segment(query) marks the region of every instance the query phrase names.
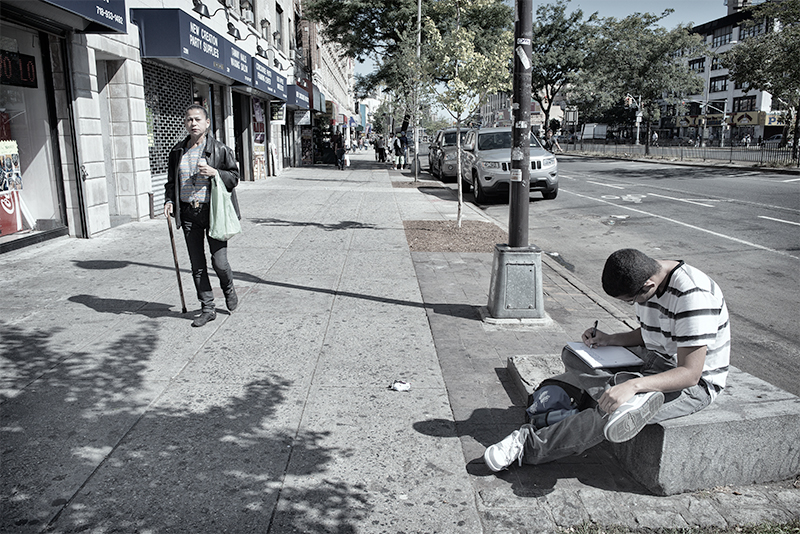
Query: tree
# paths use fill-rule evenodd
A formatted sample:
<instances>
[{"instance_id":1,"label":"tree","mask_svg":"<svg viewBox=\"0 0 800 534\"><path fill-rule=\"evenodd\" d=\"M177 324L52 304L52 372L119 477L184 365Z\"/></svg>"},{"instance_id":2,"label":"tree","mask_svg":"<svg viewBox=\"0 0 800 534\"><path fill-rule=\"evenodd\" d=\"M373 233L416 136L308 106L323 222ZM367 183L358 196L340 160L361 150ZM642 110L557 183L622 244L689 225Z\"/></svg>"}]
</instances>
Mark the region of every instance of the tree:
<instances>
[{"instance_id":1,"label":"tree","mask_svg":"<svg viewBox=\"0 0 800 534\"><path fill-rule=\"evenodd\" d=\"M583 21L583 11L579 10L567 15L566 10L569 0L559 0L554 4L542 4L537 9L537 16L533 26L532 45L532 99L539 103L545 116L544 124L547 129L554 99L567 86L577 81L587 55L587 43L593 27L592 23L596 20L596 13L591 15L587 21Z\"/></svg>"},{"instance_id":2,"label":"tree","mask_svg":"<svg viewBox=\"0 0 800 534\"><path fill-rule=\"evenodd\" d=\"M495 38L489 39L480 27L462 25L463 20L480 21L482 13L496 13L506 8L508 25L512 22L510 8L495 0L439 0L435 6L443 16L436 20L427 17L425 24L427 39L425 69L433 83L430 89L436 96L436 100L456 122L457 133L456 138L458 201L458 211L457 226L461 227L463 199L463 184L461 178L461 138L460 131L464 120L477 111L488 95L510 89L511 81L510 63L512 51L513 33L509 27Z\"/></svg>"},{"instance_id":3,"label":"tree","mask_svg":"<svg viewBox=\"0 0 800 534\"><path fill-rule=\"evenodd\" d=\"M641 97L641 109L643 120L647 122L645 151L649 154L649 144L651 123L659 119L662 104L678 104L687 94L696 94L702 91L703 78L688 68L687 59L698 55L705 47L702 36L691 33L690 27L681 25L671 30L655 26L659 21L670 14L673 10L666 10L660 15L636 13L620 20L613 18L602 19L598 37L590 46L591 51L584 72L595 88L610 96L611 102L618 101L629 94L636 98Z\"/></svg>"},{"instance_id":4,"label":"tree","mask_svg":"<svg viewBox=\"0 0 800 534\"><path fill-rule=\"evenodd\" d=\"M409 75L414 72L407 61L407 46L411 43L416 46L417 11L418 5L417 0L307 0L303 15L310 20L321 23L323 37L340 45L344 54L357 60L374 59L377 69L368 75L359 77L358 84L359 93L367 94L379 86L397 89L405 84ZM483 46L492 47L490 41L498 37L509 24L510 11L501 0L485 2L483 9L466 13L461 22L462 27L480 30L481 42L475 43L479 52ZM429 19L437 26L446 26L453 11L447 6L448 2L440 0L425 0L421 5L423 17ZM426 47L426 36L423 31L423 52Z\"/></svg>"},{"instance_id":5,"label":"tree","mask_svg":"<svg viewBox=\"0 0 800 534\"><path fill-rule=\"evenodd\" d=\"M764 24L765 32L760 35L745 39L723 55L722 65L729 70L729 76L734 82L746 84L749 88L768 92L789 110L785 113L787 129L793 120L793 134L794 140L792 158L797 160L800 141L800 71L797 65L800 54L800 0L784 0L763 3L748 9L751 19L744 24L751 27ZM784 144L788 136L784 135Z\"/></svg>"}]
</instances>

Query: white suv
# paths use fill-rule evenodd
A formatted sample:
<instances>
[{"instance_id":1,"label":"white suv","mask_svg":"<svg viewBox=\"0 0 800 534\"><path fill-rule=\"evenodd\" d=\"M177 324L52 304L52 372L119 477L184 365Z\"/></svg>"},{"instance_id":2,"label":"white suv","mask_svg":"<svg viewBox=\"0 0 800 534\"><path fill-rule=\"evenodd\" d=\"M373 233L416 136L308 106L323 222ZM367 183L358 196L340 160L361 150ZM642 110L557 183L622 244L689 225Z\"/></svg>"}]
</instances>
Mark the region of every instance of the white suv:
<instances>
[{"instance_id":1,"label":"white suv","mask_svg":"<svg viewBox=\"0 0 800 534\"><path fill-rule=\"evenodd\" d=\"M508 197L510 190L512 132L510 127L470 130L465 139L463 147L463 170L462 178L465 186L471 186L474 191L475 201L480 204L487 202L489 196L502 195ZM557 161L554 155L543 148L535 135L531 132L530 141L530 191L540 191L545 199L556 199L558 192L558 182Z\"/></svg>"}]
</instances>

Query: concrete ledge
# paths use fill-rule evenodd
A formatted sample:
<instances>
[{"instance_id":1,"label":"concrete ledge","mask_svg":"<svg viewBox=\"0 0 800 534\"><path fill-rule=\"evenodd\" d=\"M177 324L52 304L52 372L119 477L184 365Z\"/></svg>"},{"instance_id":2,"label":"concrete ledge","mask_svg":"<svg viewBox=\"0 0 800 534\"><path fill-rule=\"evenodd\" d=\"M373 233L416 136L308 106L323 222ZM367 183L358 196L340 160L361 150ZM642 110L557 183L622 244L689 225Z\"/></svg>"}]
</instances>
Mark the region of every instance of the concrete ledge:
<instances>
[{"instance_id":1,"label":"concrete ledge","mask_svg":"<svg viewBox=\"0 0 800 534\"><path fill-rule=\"evenodd\" d=\"M711 406L695 414L653 425L649 425L631 441L611 446L615 455L632 476L655 494L666 495L725 485L744 485L789 479L800 473L800 398L782 390L731 366L726 388Z\"/></svg>"},{"instance_id":2,"label":"concrete ledge","mask_svg":"<svg viewBox=\"0 0 800 534\"><path fill-rule=\"evenodd\" d=\"M696 414L648 426L631 441L610 446L623 467L654 494L667 495L727 485L745 485L789 479L800 474L800 398L769 384L738 369L731 367L726 388L712 405ZM545 378L563 371L553 357L515 356L508 360L509 371L524 398Z\"/></svg>"}]
</instances>

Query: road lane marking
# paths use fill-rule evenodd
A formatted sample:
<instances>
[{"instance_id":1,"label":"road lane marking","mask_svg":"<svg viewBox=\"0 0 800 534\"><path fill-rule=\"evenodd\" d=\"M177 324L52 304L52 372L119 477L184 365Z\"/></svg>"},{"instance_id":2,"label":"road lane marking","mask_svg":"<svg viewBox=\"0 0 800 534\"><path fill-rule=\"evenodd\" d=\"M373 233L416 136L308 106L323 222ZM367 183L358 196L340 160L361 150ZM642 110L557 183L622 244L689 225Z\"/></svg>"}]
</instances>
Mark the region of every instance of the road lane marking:
<instances>
[{"instance_id":1,"label":"road lane marking","mask_svg":"<svg viewBox=\"0 0 800 534\"><path fill-rule=\"evenodd\" d=\"M793 182L800 181L800 178L796 178L792 179L787 179L782 181L782 183L788 183Z\"/></svg>"},{"instance_id":2,"label":"road lane marking","mask_svg":"<svg viewBox=\"0 0 800 534\"><path fill-rule=\"evenodd\" d=\"M780 255L789 257L800 261L800 257L778 250L737 238L693 225L667 217L645 211L637 208L631 207L590 196L564 190L565 193L574 195L585 199L592 200L614 206L615 207L664 220L670 222L695 230L751 247Z\"/></svg>"},{"instance_id":3,"label":"road lane marking","mask_svg":"<svg viewBox=\"0 0 800 534\"><path fill-rule=\"evenodd\" d=\"M712 205L703 203L686 199L682 199L658 194L654 193L649 193L649 196L653 196L667 199L682 202L688 203L705 207L715 207Z\"/></svg>"},{"instance_id":4,"label":"road lane marking","mask_svg":"<svg viewBox=\"0 0 800 534\"><path fill-rule=\"evenodd\" d=\"M589 183L602 186L607 187L618 189L625 189L625 187L624 186L620 186L609 184L591 181L586 181Z\"/></svg>"},{"instance_id":5,"label":"road lane marking","mask_svg":"<svg viewBox=\"0 0 800 534\"><path fill-rule=\"evenodd\" d=\"M797 222L784 220L765 216L757 216L760 218L772 221L778 222L795 225L800 226L800 223Z\"/></svg>"}]
</instances>

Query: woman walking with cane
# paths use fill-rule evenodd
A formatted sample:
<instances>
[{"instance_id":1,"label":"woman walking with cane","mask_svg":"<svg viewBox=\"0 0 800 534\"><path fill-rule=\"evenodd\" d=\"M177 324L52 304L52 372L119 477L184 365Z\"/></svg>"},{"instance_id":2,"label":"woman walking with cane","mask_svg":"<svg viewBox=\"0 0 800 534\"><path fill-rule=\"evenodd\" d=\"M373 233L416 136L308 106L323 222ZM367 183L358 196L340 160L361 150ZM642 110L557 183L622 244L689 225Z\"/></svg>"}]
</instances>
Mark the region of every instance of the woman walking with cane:
<instances>
[{"instance_id":1,"label":"woman walking with cane","mask_svg":"<svg viewBox=\"0 0 800 534\"><path fill-rule=\"evenodd\" d=\"M182 228L188 249L194 283L201 306L201 314L194 319L192 326L201 327L216 318L213 292L208 275L205 247L206 239L211 253L211 263L219 279L228 310L235 310L239 302L234 286L232 270L227 260L227 241L220 241L209 236L210 218L209 200L214 176L218 172L227 189L232 193L231 200L238 217L239 210L234 189L240 180L237 163L232 150L212 137L208 131L211 123L203 106L193 105L188 107L185 114L185 126L189 135L172 149L169 155L168 179L165 185L165 200L164 213L168 218L174 215L177 227ZM180 205L176 211L174 205Z\"/></svg>"}]
</instances>

